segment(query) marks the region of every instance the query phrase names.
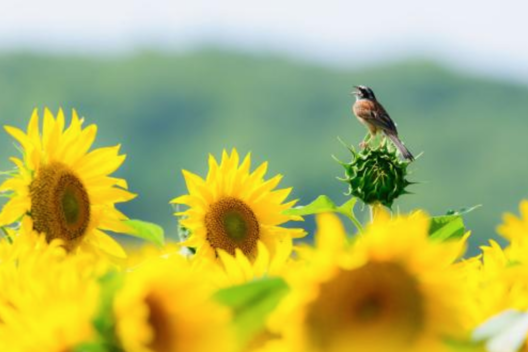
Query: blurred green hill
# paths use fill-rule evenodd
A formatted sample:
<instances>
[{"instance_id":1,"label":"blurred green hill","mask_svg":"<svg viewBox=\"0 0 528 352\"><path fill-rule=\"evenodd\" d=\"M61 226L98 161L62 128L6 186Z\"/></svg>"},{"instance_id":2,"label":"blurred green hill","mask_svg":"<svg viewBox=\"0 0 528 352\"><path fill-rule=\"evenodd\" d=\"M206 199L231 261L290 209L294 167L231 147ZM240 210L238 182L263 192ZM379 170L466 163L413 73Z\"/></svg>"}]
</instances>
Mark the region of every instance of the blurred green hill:
<instances>
[{"instance_id":1,"label":"blurred green hill","mask_svg":"<svg viewBox=\"0 0 528 352\"><path fill-rule=\"evenodd\" d=\"M294 186L293 196L305 205L321 193L326 193L339 202L345 201L346 186L335 179L344 170L331 158L332 153L343 160L349 156L336 137L357 145L367 132L350 114L352 98L349 94L354 84L370 85L398 125L401 137L414 154L425 153L412 167L412 179L423 183L411 187L414 194L397 201L396 206L402 212L419 207L433 214L443 214L446 210L479 204L484 206L467 217L474 234L482 239L493 235L504 211L516 211L519 201L528 196L527 174L528 87L468 75L448 70L430 62L414 61L355 70L335 69L291 61L275 57L255 56L212 50L181 55L145 52L127 57L93 58L12 54L0 56L0 122L25 128L33 108L47 106L54 110L75 108L89 122L99 125L97 146L120 144L128 157L119 175L128 178L131 190L140 196L122 208L129 216L160 223L169 234L174 234L176 226L168 200L185 192L180 170L185 169L205 175L208 152L220 157L222 149L236 147L241 153L252 152L255 164L269 159L271 173L284 173L283 186ZM0 169L9 169L8 156L18 153L12 144L13 140L4 133L0 140Z\"/></svg>"}]
</instances>

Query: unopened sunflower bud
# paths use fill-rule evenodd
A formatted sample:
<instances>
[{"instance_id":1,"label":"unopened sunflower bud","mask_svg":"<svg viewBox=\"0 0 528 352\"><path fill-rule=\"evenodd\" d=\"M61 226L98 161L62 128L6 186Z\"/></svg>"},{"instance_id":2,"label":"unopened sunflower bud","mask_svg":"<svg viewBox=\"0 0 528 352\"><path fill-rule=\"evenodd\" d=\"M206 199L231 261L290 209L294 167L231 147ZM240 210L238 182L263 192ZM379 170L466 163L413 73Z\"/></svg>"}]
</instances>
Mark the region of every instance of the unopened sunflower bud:
<instances>
[{"instance_id":1,"label":"unopened sunflower bud","mask_svg":"<svg viewBox=\"0 0 528 352\"><path fill-rule=\"evenodd\" d=\"M404 194L407 194L406 187L413 183L406 180L408 162L400 159L395 149L385 145L374 149L367 148L359 152L352 148L348 148L352 155L352 161L349 163L340 163L345 169L346 177L342 180L349 185L348 195L354 196L360 199L365 203L370 205L380 203L390 208L396 198Z\"/></svg>"}]
</instances>

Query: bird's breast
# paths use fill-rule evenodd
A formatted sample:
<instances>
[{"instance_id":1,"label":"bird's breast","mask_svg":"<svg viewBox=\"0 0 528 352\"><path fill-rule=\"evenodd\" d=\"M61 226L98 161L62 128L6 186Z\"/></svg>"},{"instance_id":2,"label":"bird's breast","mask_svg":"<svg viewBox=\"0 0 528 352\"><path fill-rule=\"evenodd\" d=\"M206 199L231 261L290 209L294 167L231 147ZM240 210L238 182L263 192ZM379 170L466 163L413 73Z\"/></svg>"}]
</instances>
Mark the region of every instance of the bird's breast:
<instances>
[{"instance_id":1,"label":"bird's breast","mask_svg":"<svg viewBox=\"0 0 528 352\"><path fill-rule=\"evenodd\" d=\"M372 112L374 108L374 104L370 101L366 100L359 100L353 105L352 109L357 118L361 120L368 120L372 118Z\"/></svg>"}]
</instances>

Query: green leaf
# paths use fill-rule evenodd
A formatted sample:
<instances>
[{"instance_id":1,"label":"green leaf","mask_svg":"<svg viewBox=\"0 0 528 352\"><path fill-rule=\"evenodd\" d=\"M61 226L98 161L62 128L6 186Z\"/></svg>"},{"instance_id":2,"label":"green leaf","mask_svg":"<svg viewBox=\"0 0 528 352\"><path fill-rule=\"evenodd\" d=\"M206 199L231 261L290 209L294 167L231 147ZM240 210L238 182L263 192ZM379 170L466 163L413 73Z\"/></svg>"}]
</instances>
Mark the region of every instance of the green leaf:
<instances>
[{"instance_id":1,"label":"green leaf","mask_svg":"<svg viewBox=\"0 0 528 352\"><path fill-rule=\"evenodd\" d=\"M91 341L80 345L75 348L75 352L97 352L101 351L112 352L122 352L115 330L115 317L113 313L114 298L117 291L121 289L124 283L122 274L116 271L109 271L99 278L100 290L99 306L93 322L94 327L98 333L98 337L95 341Z\"/></svg>"},{"instance_id":2,"label":"green leaf","mask_svg":"<svg viewBox=\"0 0 528 352\"><path fill-rule=\"evenodd\" d=\"M353 211L354 205L356 204L357 200L358 199L354 197L350 199L337 208L337 212L342 213L340 214L347 215L354 214Z\"/></svg>"},{"instance_id":3,"label":"green leaf","mask_svg":"<svg viewBox=\"0 0 528 352\"><path fill-rule=\"evenodd\" d=\"M330 212L342 214L351 220L358 230L362 231L362 227L360 223L355 216L353 210L354 206L357 202L357 198L352 198L340 206L337 206L327 195L321 195L311 203L305 206L296 207L285 211L284 212L285 215L292 215L301 216L317 214Z\"/></svg>"},{"instance_id":4,"label":"green leaf","mask_svg":"<svg viewBox=\"0 0 528 352\"><path fill-rule=\"evenodd\" d=\"M465 339L461 340L459 339L445 338L444 342L448 347L447 351L460 352L484 352L485 350L482 342L477 341L473 341L469 339Z\"/></svg>"},{"instance_id":5,"label":"green leaf","mask_svg":"<svg viewBox=\"0 0 528 352\"><path fill-rule=\"evenodd\" d=\"M472 207L465 207L458 210L451 210L447 211L446 215L464 215L469 213L481 207L481 205L476 205Z\"/></svg>"},{"instance_id":6,"label":"green leaf","mask_svg":"<svg viewBox=\"0 0 528 352\"><path fill-rule=\"evenodd\" d=\"M287 215L297 215L301 216L329 212L337 212L338 207L329 197L325 195L321 195L314 201L306 206L302 206L286 210L284 213ZM351 198L353 199L355 204L355 198Z\"/></svg>"},{"instance_id":7,"label":"green leaf","mask_svg":"<svg viewBox=\"0 0 528 352\"><path fill-rule=\"evenodd\" d=\"M76 352L109 352L109 349L103 344L99 342L84 342L74 347L73 351Z\"/></svg>"},{"instance_id":8,"label":"green leaf","mask_svg":"<svg viewBox=\"0 0 528 352\"><path fill-rule=\"evenodd\" d=\"M156 224L135 219L125 220L124 223L131 227L133 231L131 235L154 243L159 246L164 246L164 231L162 227Z\"/></svg>"},{"instance_id":9,"label":"green leaf","mask_svg":"<svg viewBox=\"0 0 528 352\"><path fill-rule=\"evenodd\" d=\"M441 216L432 217L429 230L429 234L432 239L440 241L445 241L447 240L461 238L466 232L466 230L462 215L466 214L480 207L480 205L469 208L464 208L458 211L448 211L447 215Z\"/></svg>"},{"instance_id":10,"label":"green leaf","mask_svg":"<svg viewBox=\"0 0 528 352\"><path fill-rule=\"evenodd\" d=\"M266 278L244 284L223 289L217 292L214 297L219 303L230 308L234 316L233 321L240 341L245 344L264 328L266 319L280 301L289 291L289 287L282 278Z\"/></svg>"},{"instance_id":11,"label":"green leaf","mask_svg":"<svg viewBox=\"0 0 528 352\"><path fill-rule=\"evenodd\" d=\"M462 217L457 215L448 215L444 216L432 217L429 232L431 239L440 241L444 241L452 239L461 238L465 233L465 226Z\"/></svg>"}]
</instances>

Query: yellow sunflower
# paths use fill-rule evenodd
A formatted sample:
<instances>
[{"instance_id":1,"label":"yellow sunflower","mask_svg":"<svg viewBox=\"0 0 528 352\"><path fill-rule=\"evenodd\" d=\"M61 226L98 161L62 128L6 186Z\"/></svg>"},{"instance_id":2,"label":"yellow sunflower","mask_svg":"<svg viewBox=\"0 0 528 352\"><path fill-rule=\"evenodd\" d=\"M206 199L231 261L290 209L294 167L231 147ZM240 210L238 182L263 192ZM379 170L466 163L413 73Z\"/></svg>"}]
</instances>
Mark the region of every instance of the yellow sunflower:
<instances>
[{"instance_id":1,"label":"yellow sunflower","mask_svg":"<svg viewBox=\"0 0 528 352\"><path fill-rule=\"evenodd\" d=\"M267 163L263 163L255 171L250 172L251 156L247 155L240 164L238 152L234 149L230 155L224 150L220 165L213 156L209 156L209 172L205 179L185 170L183 172L189 194L174 199L172 203L188 206L187 210L175 214L182 217L181 224L192 232L185 245L196 248L197 257L217 258L219 249L233 256L238 249L253 262L256 256L259 240L273 254L278 246L283 245L291 246L292 239L305 235L303 230L286 228L279 226L291 220L298 220L300 218L284 215L283 211L292 207L296 201L284 202L290 193L292 188L275 190L283 176L278 175L268 180L263 180L267 169Z\"/></svg>"},{"instance_id":2,"label":"yellow sunflower","mask_svg":"<svg viewBox=\"0 0 528 352\"><path fill-rule=\"evenodd\" d=\"M24 219L19 232L8 240L4 238L0 240L0 320L0 351L23 352L44 351L55 352L74 351L79 345L94 341L97 335L92 323L98 308L99 286L96 279L106 265L94 265L96 260L86 253L75 256L67 256L59 240L53 240L49 245L44 237L34 232L28 219Z\"/></svg>"},{"instance_id":3,"label":"yellow sunflower","mask_svg":"<svg viewBox=\"0 0 528 352\"><path fill-rule=\"evenodd\" d=\"M249 346L242 350L242 352L290 352L287 345L279 338L268 333L270 336L265 335L263 340L253 344Z\"/></svg>"},{"instance_id":4,"label":"yellow sunflower","mask_svg":"<svg viewBox=\"0 0 528 352\"><path fill-rule=\"evenodd\" d=\"M202 262L209 263L210 266L204 265L202 270L207 270L214 274L211 275L212 279L216 286L221 287L225 287L242 284L256 279L268 277L275 277L279 276L284 272L291 261L290 257L292 248L286 244L278 247L276 251L272 256L263 243L259 241L257 245L258 249L254 260L250 261L248 257L241 250L237 248L234 255L229 254L223 250L218 250L218 257L222 265L218 265L213 261L207 260Z\"/></svg>"},{"instance_id":5,"label":"yellow sunflower","mask_svg":"<svg viewBox=\"0 0 528 352\"><path fill-rule=\"evenodd\" d=\"M478 257L470 259L466 269L469 273L466 279L472 299L470 307L471 329L474 329L473 338L484 343L488 351L528 351L528 339L526 325L526 313L528 309L528 266L525 257L528 250L528 241L516 241L502 249L495 241L490 241L489 245L481 247L483 253Z\"/></svg>"},{"instance_id":6,"label":"yellow sunflower","mask_svg":"<svg viewBox=\"0 0 528 352\"><path fill-rule=\"evenodd\" d=\"M503 248L494 241L490 241L489 245L481 247L482 252L481 256L469 259L467 281L471 283L470 288L473 299L472 327L478 326L495 316L507 310L528 311L528 262L526 255L528 248L528 201L524 200L520 205L520 217L508 213L504 215L504 222L497 229L498 233L511 242Z\"/></svg>"},{"instance_id":7,"label":"yellow sunflower","mask_svg":"<svg viewBox=\"0 0 528 352\"><path fill-rule=\"evenodd\" d=\"M35 109L26 132L14 127L6 126L5 130L20 143L23 153L23 159L11 158L16 167L16 172L0 186L0 192L10 192L10 198L0 213L0 226L10 225L24 217L29 217L35 230L46 235L48 242L54 239L61 239L64 246L68 251L78 250L101 251L117 257L125 257L125 253L119 244L103 231L126 233L132 230L122 222L128 218L115 208L116 203L129 201L136 196L127 191L127 184L125 180L108 176L124 162L125 156L119 154L120 146L100 148L89 151L96 137L97 125L82 127L83 120L73 111L70 125L65 130L65 118L61 110L55 118L47 108L44 113L42 133L39 128L39 116Z\"/></svg>"},{"instance_id":8,"label":"yellow sunflower","mask_svg":"<svg viewBox=\"0 0 528 352\"><path fill-rule=\"evenodd\" d=\"M472 292L475 304L474 325L482 324L486 320L506 310L511 309L522 311L528 310L528 282L526 273L528 272L528 262L526 255L528 248L528 201L524 200L520 205L520 217L508 213L504 215L504 222L497 229L498 233L511 242L504 248L494 241L490 241L488 246L481 246L482 254L479 258L474 258L471 265L472 275L468 275L468 282L472 282Z\"/></svg>"},{"instance_id":9,"label":"yellow sunflower","mask_svg":"<svg viewBox=\"0 0 528 352\"><path fill-rule=\"evenodd\" d=\"M352 244L347 244L343 227L334 215L324 214L318 217L317 247L310 259L306 250L304 254L305 264L285 276L292 290L270 317L269 326L273 332L283 336L289 351L317 352L372 351L378 352L429 351L445 351L444 338L459 336L464 318L465 293L460 284L463 276L453 264L463 251L465 240L449 243L434 243L428 240L429 219L417 212L411 216L392 219L380 217Z\"/></svg>"},{"instance_id":10,"label":"yellow sunflower","mask_svg":"<svg viewBox=\"0 0 528 352\"><path fill-rule=\"evenodd\" d=\"M175 352L232 351L232 333L228 325L230 317L228 311L216 304L211 298L212 291L206 277L207 273L203 272L198 275L191 268L185 258L175 255L165 259L151 260L139 266L133 271L127 274L125 285L115 298L116 332L126 352Z\"/></svg>"},{"instance_id":11,"label":"yellow sunflower","mask_svg":"<svg viewBox=\"0 0 528 352\"><path fill-rule=\"evenodd\" d=\"M510 247L502 248L494 241L490 241L489 246L482 246L482 255L477 258L471 259L467 269L469 273L466 280L471 291L471 296L473 297L472 328L481 324L490 318L506 310L511 309L519 311L524 311L528 310L528 282L527 278L528 266L526 263L515 259L522 248ZM524 247L522 250L524 257L528 248Z\"/></svg>"},{"instance_id":12,"label":"yellow sunflower","mask_svg":"<svg viewBox=\"0 0 528 352\"><path fill-rule=\"evenodd\" d=\"M505 238L514 243L518 243L523 245L528 243L528 200L524 200L519 204L520 213L520 217L514 216L516 215L510 213L506 213L503 218L504 223L497 228L497 232Z\"/></svg>"}]
</instances>

